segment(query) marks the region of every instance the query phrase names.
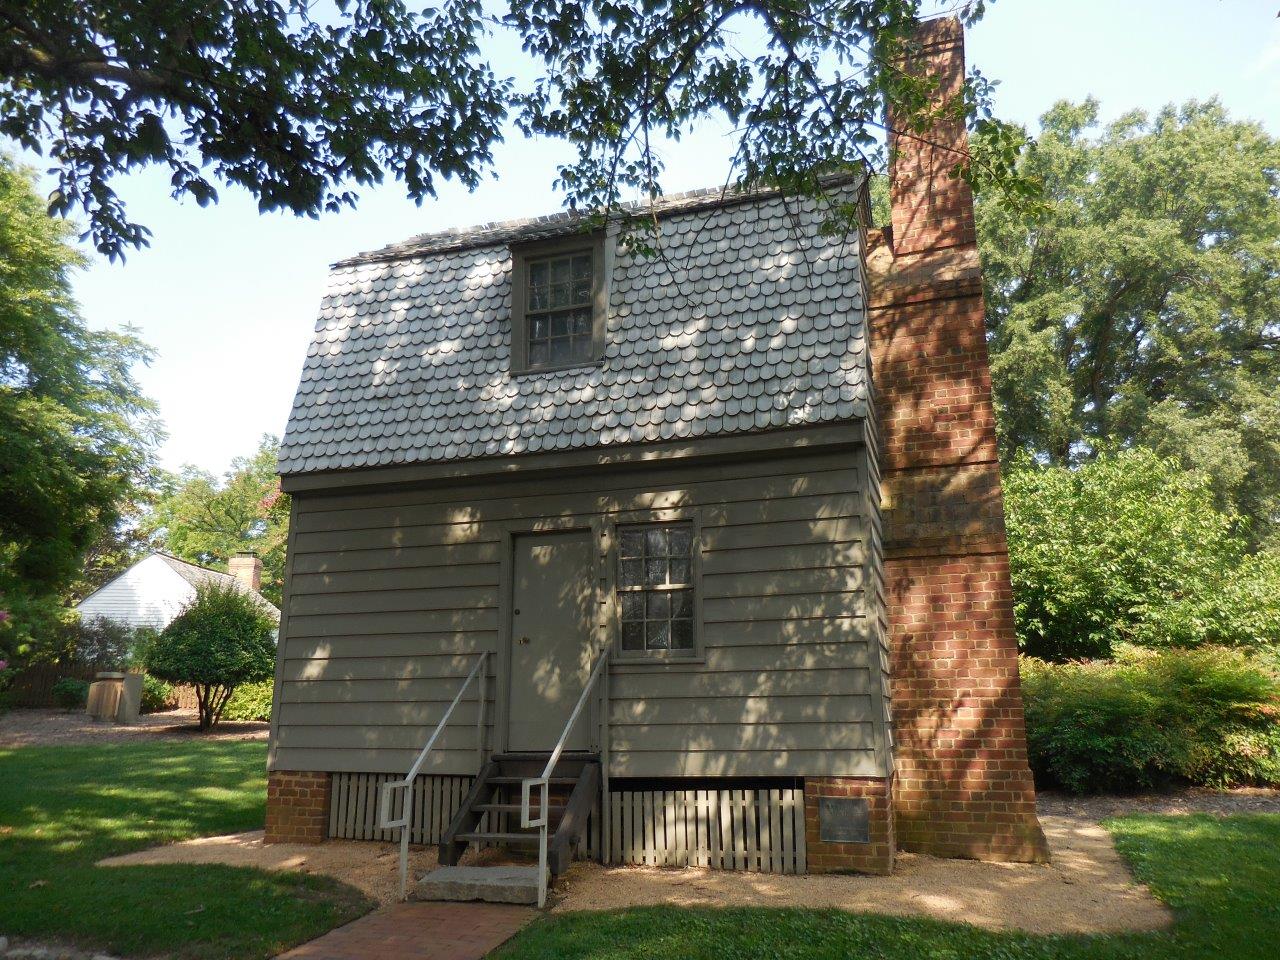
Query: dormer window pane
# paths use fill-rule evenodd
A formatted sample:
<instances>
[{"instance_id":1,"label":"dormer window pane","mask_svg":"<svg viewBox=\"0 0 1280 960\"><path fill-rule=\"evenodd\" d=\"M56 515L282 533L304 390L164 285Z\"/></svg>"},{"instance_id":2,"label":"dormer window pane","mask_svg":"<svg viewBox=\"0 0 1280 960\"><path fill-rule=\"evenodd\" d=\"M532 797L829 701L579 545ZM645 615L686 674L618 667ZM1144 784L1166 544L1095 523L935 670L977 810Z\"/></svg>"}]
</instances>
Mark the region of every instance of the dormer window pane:
<instances>
[{"instance_id":1,"label":"dormer window pane","mask_svg":"<svg viewBox=\"0 0 1280 960\"><path fill-rule=\"evenodd\" d=\"M589 250L536 259L528 261L526 301L526 353L529 368L570 366L589 361L592 355L593 341L593 316L594 256Z\"/></svg>"}]
</instances>

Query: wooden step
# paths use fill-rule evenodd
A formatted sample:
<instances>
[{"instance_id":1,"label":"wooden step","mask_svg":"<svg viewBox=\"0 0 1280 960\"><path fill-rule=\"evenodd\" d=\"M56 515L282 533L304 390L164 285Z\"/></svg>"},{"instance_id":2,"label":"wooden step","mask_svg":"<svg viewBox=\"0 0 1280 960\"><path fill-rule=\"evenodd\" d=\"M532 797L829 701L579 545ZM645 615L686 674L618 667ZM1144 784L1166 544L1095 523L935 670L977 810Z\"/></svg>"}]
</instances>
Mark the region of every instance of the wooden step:
<instances>
[{"instance_id":1,"label":"wooden step","mask_svg":"<svg viewBox=\"0 0 1280 960\"><path fill-rule=\"evenodd\" d=\"M520 803L482 803L475 805L474 809L486 812L519 814L523 808ZM547 809L550 816L556 816L563 813L566 808L564 804L549 804ZM531 798L531 815L537 815L538 807L536 796Z\"/></svg>"},{"instance_id":2,"label":"wooden step","mask_svg":"<svg viewBox=\"0 0 1280 960\"><path fill-rule=\"evenodd\" d=\"M540 835L536 832L521 833L465 832L456 835L457 840L469 842L514 843L537 843Z\"/></svg>"},{"instance_id":3,"label":"wooden step","mask_svg":"<svg viewBox=\"0 0 1280 960\"><path fill-rule=\"evenodd\" d=\"M537 779L537 777L509 776L493 776L488 778L486 782L491 784L502 785L522 784L525 780L532 779ZM577 784L578 778L576 777L552 777L547 779L550 785L564 785ZM536 791L536 787L530 789Z\"/></svg>"}]
</instances>

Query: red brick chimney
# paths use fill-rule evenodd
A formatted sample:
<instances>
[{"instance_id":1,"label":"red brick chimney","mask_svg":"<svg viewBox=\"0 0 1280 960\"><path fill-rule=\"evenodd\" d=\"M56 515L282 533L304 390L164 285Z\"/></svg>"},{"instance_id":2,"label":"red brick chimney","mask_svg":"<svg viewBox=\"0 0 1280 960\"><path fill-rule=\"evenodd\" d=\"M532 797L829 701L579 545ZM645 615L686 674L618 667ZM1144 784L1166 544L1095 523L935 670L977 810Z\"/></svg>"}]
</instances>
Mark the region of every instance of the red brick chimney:
<instances>
[{"instance_id":1,"label":"red brick chimney","mask_svg":"<svg viewBox=\"0 0 1280 960\"><path fill-rule=\"evenodd\" d=\"M245 587L255 592L260 592L262 569L262 562L254 551L243 551L235 554L228 560L228 573L235 578Z\"/></svg>"},{"instance_id":2,"label":"red brick chimney","mask_svg":"<svg viewBox=\"0 0 1280 960\"><path fill-rule=\"evenodd\" d=\"M1047 860L1047 845L1035 814L1035 796L1027 755L982 296L970 187L950 173L968 149L964 123L947 119L923 134L891 133L892 225L886 236L869 236L870 326L876 403L882 430L881 460L887 603L889 614L896 774L894 810L898 848L944 856L1027 861ZM954 97L964 80L963 29L956 18L921 23L907 68L937 76L939 97Z\"/></svg>"}]
</instances>

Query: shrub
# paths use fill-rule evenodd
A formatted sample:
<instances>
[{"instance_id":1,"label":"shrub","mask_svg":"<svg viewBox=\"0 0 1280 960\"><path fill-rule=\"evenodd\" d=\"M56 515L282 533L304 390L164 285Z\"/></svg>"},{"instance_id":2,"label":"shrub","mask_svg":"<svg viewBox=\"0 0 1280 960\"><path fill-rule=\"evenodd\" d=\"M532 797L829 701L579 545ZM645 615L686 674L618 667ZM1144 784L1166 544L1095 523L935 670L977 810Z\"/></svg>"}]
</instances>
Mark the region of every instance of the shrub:
<instances>
[{"instance_id":1,"label":"shrub","mask_svg":"<svg viewBox=\"0 0 1280 960\"><path fill-rule=\"evenodd\" d=\"M172 709L177 706L178 699L176 690L172 685L156 677L146 674L143 680L140 709L141 713L153 713Z\"/></svg>"},{"instance_id":2,"label":"shrub","mask_svg":"<svg viewBox=\"0 0 1280 960\"><path fill-rule=\"evenodd\" d=\"M217 723L237 686L271 677L275 661L274 621L253 596L230 586L211 585L197 589L196 599L146 648L147 671L160 679L194 686L198 703L201 729L205 731Z\"/></svg>"},{"instance_id":3,"label":"shrub","mask_svg":"<svg viewBox=\"0 0 1280 960\"><path fill-rule=\"evenodd\" d=\"M228 702L223 712L223 719L235 721L269 721L271 717L274 683L272 679L246 684L237 688Z\"/></svg>"},{"instance_id":4,"label":"shrub","mask_svg":"<svg viewBox=\"0 0 1280 960\"><path fill-rule=\"evenodd\" d=\"M1027 657L1021 663L1030 761L1038 782L1076 792L1126 792L1177 782L1218 786L1280 783L1280 684L1261 662L1240 651L1209 647L1186 651L1150 651L1122 647L1117 660L1055 664Z\"/></svg>"},{"instance_id":5,"label":"shrub","mask_svg":"<svg viewBox=\"0 0 1280 960\"><path fill-rule=\"evenodd\" d=\"M67 710L72 710L85 706L88 698L89 684L82 679L63 677L56 681L51 689L51 694L55 704Z\"/></svg>"},{"instance_id":6,"label":"shrub","mask_svg":"<svg viewBox=\"0 0 1280 960\"><path fill-rule=\"evenodd\" d=\"M1015 618L1019 642L1023 652L1052 661L1108 656L1115 645L1172 646L1218 645L1254 647L1280 643L1280 558L1273 554L1248 555L1239 517L1218 508L1208 480L1144 449L1102 455L1076 469L1040 466L1022 458L1007 474L1004 485Z\"/></svg>"}]
</instances>

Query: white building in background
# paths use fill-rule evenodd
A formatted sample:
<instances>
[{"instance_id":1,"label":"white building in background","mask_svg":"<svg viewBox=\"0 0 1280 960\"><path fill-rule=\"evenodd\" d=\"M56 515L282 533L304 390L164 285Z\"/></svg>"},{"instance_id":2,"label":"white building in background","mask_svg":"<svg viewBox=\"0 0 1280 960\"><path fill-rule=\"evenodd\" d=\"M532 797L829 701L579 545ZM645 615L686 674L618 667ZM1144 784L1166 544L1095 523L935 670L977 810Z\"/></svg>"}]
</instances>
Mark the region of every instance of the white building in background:
<instances>
[{"instance_id":1,"label":"white building in background","mask_svg":"<svg viewBox=\"0 0 1280 960\"><path fill-rule=\"evenodd\" d=\"M167 626L195 596L197 587L208 583L231 584L256 597L262 606L278 619L279 610L260 594L262 562L255 554L237 554L230 559L228 572L212 570L157 552L145 557L89 595L74 608L84 621L103 619L132 627L148 627L159 630Z\"/></svg>"}]
</instances>

